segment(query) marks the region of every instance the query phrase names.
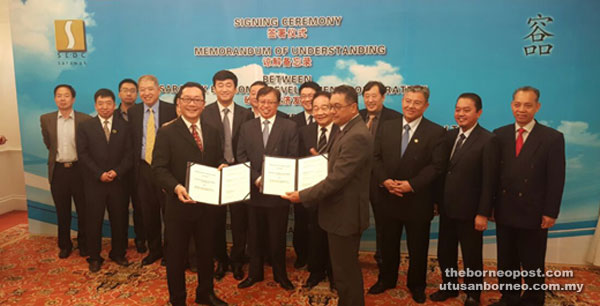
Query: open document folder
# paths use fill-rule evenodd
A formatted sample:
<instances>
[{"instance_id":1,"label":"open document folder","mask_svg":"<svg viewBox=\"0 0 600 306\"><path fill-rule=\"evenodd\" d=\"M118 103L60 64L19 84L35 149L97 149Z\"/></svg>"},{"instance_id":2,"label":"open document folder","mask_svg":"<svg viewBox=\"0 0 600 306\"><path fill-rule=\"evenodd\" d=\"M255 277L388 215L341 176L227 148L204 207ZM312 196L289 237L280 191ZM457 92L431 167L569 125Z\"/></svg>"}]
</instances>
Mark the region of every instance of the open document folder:
<instances>
[{"instance_id":1,"label":"open document folder","mask_svg":"<svg viewBox=\"0 0 600 306\"><path fill-rule=\"evenodd\" d=\"M244 201L250 199L250 167L249 163L244 163L226 167L220 171L216 168L194 163L188 162L186 185L189 195L194 201L207 204L216 205L224 205Z\"/></svg>"},{"instance_id":2,"label":"open document folder","mask_svg":"<svg viewBox=\"0 0 600 306\"><path fill-rule=\"evenodd\" d=\"M327 170L328 158L325 153L324 155L319 155L301 158L288 158L265 156L263 164L263 170L262 177L263 181L262 188L262 193L272 195L283 195L287 192L306 189L315 185L327 177Z\"/></svg>"}]
</instances>

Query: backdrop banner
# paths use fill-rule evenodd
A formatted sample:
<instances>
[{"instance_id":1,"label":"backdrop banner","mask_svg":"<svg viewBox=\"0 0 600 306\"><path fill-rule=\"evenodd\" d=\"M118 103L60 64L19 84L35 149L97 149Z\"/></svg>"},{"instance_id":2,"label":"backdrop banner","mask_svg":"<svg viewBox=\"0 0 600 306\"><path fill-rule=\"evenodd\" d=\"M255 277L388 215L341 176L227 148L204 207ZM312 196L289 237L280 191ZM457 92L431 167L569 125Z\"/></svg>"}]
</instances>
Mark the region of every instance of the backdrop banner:
<instances>
[{"instance_id":1,"label":"backdrop banner","mask_svg":"<svg viewBox=\"0 0 600 306\"><path fill-rule=\"evenodd\" d=\"M431 89L430 105L424 116L441 125L452 127L455 100L463 92L477 92L483 99L482 126L490 130L514 122L510 107L511 95L516 88L529 84L540 89L542 106L536 117L538 121L564 133L567 153L567 178L560 215L556 225L550 230L548 252L555 262L581 262L596 225L600 195L600 128L598 119L600 90L597 74L600 69L600 42L598 38L600 1L579 0L575 3L559 0L519 1L507 0L477 1L459 0L448 2L414 0L365 2L352 0L307 1L183 1L132 0L126 1L59 0L10 0L10 13L30 226L31 233L56 235L56 218L47 180L47 151L42 141L39 120L41 114L56 110L52 91L58 83L71 84L77 91L75 110L95 115L93 95L98 88L110 88L117 94L119 80L154 74L159 80L162 100L170 102L180 86L187 81L196 81L208 87L207 103L216 99L211 87L213 74L220 69L229 69L240 78L235 103L248 107L249 84L260 79L280 89L283 95L280 110L292 114L300 111L298 86L307 80L317 81L327 91L340 84L351 84L361 94L361 87L371 80L381 81L388 87L385 106L400 111L402 92L405 85L422 84ZM493 222L485 233L486 257L495 257L495 230ZM363 235L363 250L374 249L375 227L371 226ZM430 253L435 254L438 226L437 216L432 224ZM109 234L109 227L105 223L105 234Z\"/></svg>"}]
</instances>

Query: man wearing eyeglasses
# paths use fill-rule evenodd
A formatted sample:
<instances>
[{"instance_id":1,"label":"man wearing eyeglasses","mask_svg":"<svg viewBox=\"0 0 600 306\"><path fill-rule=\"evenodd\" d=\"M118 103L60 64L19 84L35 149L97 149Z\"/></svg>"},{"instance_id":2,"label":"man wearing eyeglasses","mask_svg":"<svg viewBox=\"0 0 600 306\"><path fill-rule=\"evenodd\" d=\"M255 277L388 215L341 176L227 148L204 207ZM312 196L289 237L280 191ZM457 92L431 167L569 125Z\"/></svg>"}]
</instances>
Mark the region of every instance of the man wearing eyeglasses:
<instances>
[{"instance_id":1,"label":"man wearing eyeglasses","mask_svg":"<svg viewBox=\"0 0 600 306\"><path fill-rule=\"evenodd\" d=\"M445 159L443 147L441 143L445 132L444 128L426 119L423 115L428 107L429 89L419 85L406 87L402 101L403 117L383 122L375 143L375 160L373 172L377 183L384 186L387 191L382 202L383 213L382 260L378 281L369 290L369 294L379 294L396 287L400 257L400 242L405 227L409 253L409 264L407 285L415 302L424 303L426 299L425 293L427 260L429 241L430 223L433 216L434 196L439 194L437 179L445 169Z\"/></svg>"},{"instance_id":2,"label":"man wearing eyeglasses","mask_svg":"<svg viewBox=\"0 0 600 306\"><path fill-rule=\"evenodd\" d=\"M364 122L359 116L358 105L358 96L354 88L346 85L335 87L330 102L333 121L340 129L329 151L328 174L326 178L315 186L300 191L289 192L282 197L294 203L309 203L318 200L318 222L321 228L327 232L328 243L334 279L339 298L339 305L364 305L363 284L362 274L358 259L358 254L362 232L369 226L368 192L372 161L373 140Z\"/></svg>"},{"instance_id":3,"label":"man wearing eyeglasses","mask_svg":"<svg viewBox=\"0 0 600 306\"><path fill-rule=\"evenodd\" d=\"M178 102L181 115L176 121L159 129L153 154L152 170L157 183L167 194L167 201L165 210L166 238L169 244L166 253L167 260L166 267L170 301L171 305L186 305L185 269L188 256L188 246L191 237L195 241L198 284L196 288L195 303L211 305L228 305L216 296L213 287L213 260L214 244L218 207L212 205L199 203L190 197L185 186L188 161L221 169L225 166L220 135L216 129L204 121L200 119L205 103L205 89L199 83L189 82L181 87Z\"/></svg>"},{"instance_id":4,"label":"man wearing eyeglasses","mask_svg":"<svg viewBox=\"0 0 600 306\"><path fill-rule=\"evenodd\" d=\"M251 106L251 110L253 114L253 118L261 117L260 116L260 111L259 111L257 95L258 91L262 88L268 86L268 84L263 81L259 80L252 83L250 87L248 99ZM289 118L289 115L283 112L278 110L277 112L277 116L280 116L284 118Z\"/></svg>"},{"instance_id":5,"label":"man wearing eyeglasses","mask_svg":"<svg viewBox=\"0 0 600 306\"><path fill-rule=\"evenodd\" d=\"M401 118L402 114L384 106L384 102L386 97L386 88L383 83L376 81L369 81L363 88L363 96L365 109L360 110L360 114L374 138L380 129L382 122L393 119ZM383 190L372 175L370 185L370 202L374 214L376 237L376 251L374 257L378 265L381 266L382 224L382 211L380 202L382 198L380 194Z\"/></svg>"},{"instance_id":6,"label":"man wearing eyeglasses","mask_svg":"<svg viewBox=\"0 0 600 306\"><path fill-rule=\"evenodd\" d=\"M151 74L139 77L138 84L139 95L143 103L135 105L128 110L129 121L133 134L134 166L134 174L138 196L141 204L144 227L148 243L149 253L142 261L142 265L149 265L163 257L163 253L161 211L164 215L164 195L156 183L151 171L152 157L157 132L159 127L177 117L174 105L159 100L160 91L157 78Z\"/></svg>"},{"instance_id":7,"label":"man wearing eyeglasses","mask_svg":"<svg viewBox=\"0 0 600 306\"><path fill-rule=\"evenodd\" d=\"M217 101L208 105L202 115L202 120L216 128L222 137L224 148L224 159L230 164L236 163L236 154L240 128L244 122L252 119L252 113L247 109L236 104L233 99L237 91L238 78L235 74L227 70L220 70L213 77L213 88L217 97ZM218 219L217 238L215 242L215 256L217 260L217 265L214 277L218 280L223 279L231 261L234 278L241 281L245 275L242 269L245 257L247 226L247 213L246 203L238 203L233 205L228 205L230 210L233 245L231 251L231 258L227 255L226 232L226 220L227 206L219 207L220 213L217 217Z\"/></svg>"},{"instance_id":8,"label":"man wearing eyeglasses","mask_svg":"<svg viewBox=\"0 0 600 306\"><path fill-rule=\"evenodd\" d=\"M250 256L250 264L248 276L245 280L238 284L238 288L246 288L264 280L263 269L263 253L269 251L272 265L274 280L283 288L287 290L293 290L294 286L288 278L285 266L286 233L289 210L289 202L284 200L277 196L261 194L259 190L262 184L261 172L265 155L281 157L296 157L298 153L298 137L296 124L290 120L276 116L277 109L280 102L281 94L277 89L270 87L264 87L258 93L258 100L261 117L245 122L241 127L236 159L240 162L251 162L251 177L253 184L251 188L251 200L248 207L249 232L248 245ZM261 241L268 239L268 249L264 249Z\"/></svg>"},{"instance_id":9,"label":"man wearing eyeglasses","mask_svg":"<svg viewBox=\"0 0 600 306\"><path fill-rule=\"evenodd\" d=\"M339 131L339 127L333 123L330 101L331 93L321 91L315 94L312 107L315 123L310 124L299 129L299 156L309 156L315 154L324 154L328 152L334 139ZM293 206L296 212L298 207L305 208L307 216L307 263L310 274L303 288L312 288L316 286L328 276L330 282L330 286L333 290L333 277L329 257L327 237L327 233L319 226L317 209L318 203L307 203ZM299 221L296 217L295 221Z\"/></svg>"},{"instance_id":10,"label":"man wearing eyeglasses","mask_svg":"<svg viewBox=\"0 0 600 306\"><path fill-rule=\"evenodd\" d=\"M129 172L124 179L127 187L125 191L128 199L131 199L133 210L133 218L135 237L134 241L136 249L138 253L144 253L147 251L145 233L143 226L143 219L140 205L135 187L136 187L133 174ZM129 121L128 110L134 105L137 98L137 83L133 80L128 78L122 80L119 84L119 88L118 96L121 101L121 105L114 111L118 115L125 121Z\"/></svg>"}]
</instances>

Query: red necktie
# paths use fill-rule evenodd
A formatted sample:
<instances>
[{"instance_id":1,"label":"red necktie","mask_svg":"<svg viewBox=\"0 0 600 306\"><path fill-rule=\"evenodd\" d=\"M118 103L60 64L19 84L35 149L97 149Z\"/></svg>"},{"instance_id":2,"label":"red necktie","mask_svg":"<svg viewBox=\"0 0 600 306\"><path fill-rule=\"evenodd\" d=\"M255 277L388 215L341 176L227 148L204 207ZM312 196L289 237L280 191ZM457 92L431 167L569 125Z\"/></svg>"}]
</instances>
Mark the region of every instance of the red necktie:
<instances>
[{"instance_id":1,"label":"red necktie","mask_svg":"<svg viewBox=\"0 0 600 306\"><path fill-rule=\"evenodd\" d=\"M523 132L525 132L525 129L521 128L519 128L518 131L518 135L516 141L516 157L518 157L522 148L523 144Z\"/></svg>"},{"instance_id":2,"label":"red necktie","mask_svg":"<svg viewBox=\"0 0 600 306\"><path fill-rule=\"evenodd\" d=\"M203 152L203 146L202 141L197 131L197 128L195 124L193 124L192 127L192 135L198 146L201 151Z\"/></svg>"}]
</instances>

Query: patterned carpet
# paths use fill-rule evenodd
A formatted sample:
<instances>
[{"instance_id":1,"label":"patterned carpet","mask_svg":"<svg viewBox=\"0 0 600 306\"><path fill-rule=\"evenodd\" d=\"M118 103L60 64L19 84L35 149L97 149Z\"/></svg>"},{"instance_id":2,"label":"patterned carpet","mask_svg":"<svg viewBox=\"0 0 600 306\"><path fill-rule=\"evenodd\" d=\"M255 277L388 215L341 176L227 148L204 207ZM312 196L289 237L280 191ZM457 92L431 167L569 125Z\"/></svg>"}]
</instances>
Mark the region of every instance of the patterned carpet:
<instances>
[{"instance_id":1,"label":"patterned carpet","mask_svg":"<svg viewBox=\"0 0 600 306\"><path fill-rule=\"evenodd\" d=\"M110 261L106 260L100 272L94 274L89 272L87 262L75 251L68 259L58 260L55 238L30 235L27 230L27 225L19 225L0 232L0 304L17 305L167 305L168 295L165 268L156 263L142 268L140 262L144 255L136 253L131 244L127 256L133 264L126 268L118 266ZM229 272L223 280L215 283L217 295L232 305L337 305L337 296L329 290L328 282L323 282L311 290L302 289L301 285L308 276L307 270L295 270L293 266L294 254L289 249L287 266L290 279L298 289L291 292L284 291L273 281L270 267L266 268L264 281L248 289L240 290L236 288L237 282ZM547 268L561 270L573 269L575 275L575 279L549 279L548 283L584 283L585 287L583 293L567 292L547 292L547 305L600 305L600 269L587 267L550 266ZM403 258L398 287L376 296L367 295L366 299L367 305L414 305L405 286L407 258ZM377 269L371 253L365 252L360 255L366 289L376 282ZM430 258L427 294L433 293L441 281L440 272L435 259ZM188 304L193 305L196 274L189 272L186 276L188 292ZM450 299L443 303L434 303L427 299L427 305L462 305L465 295L461 294L458 298ZM484 292L482 296L482 305L486 305L499 299L499 292ZM102 257L107 258L108 240L104 240ZM486 269L495 269L495 262L485 262ZM496 283L495 279L486 279L487 282Z\"/></svg>"}]
</instances>

